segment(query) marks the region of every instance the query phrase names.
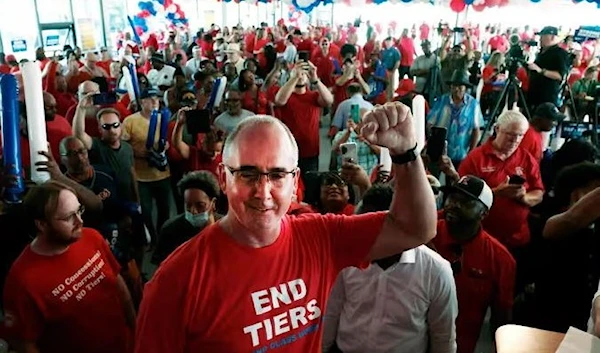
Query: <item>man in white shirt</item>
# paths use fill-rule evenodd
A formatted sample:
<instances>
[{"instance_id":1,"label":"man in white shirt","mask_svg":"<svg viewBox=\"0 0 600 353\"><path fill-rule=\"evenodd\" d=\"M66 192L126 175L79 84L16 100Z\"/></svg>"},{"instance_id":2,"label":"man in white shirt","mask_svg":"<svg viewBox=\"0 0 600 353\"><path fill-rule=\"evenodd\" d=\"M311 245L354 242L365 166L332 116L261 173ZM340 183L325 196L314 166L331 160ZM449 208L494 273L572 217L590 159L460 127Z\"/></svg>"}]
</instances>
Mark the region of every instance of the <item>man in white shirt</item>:
<instances>
[{"instance_id":1,"label":"man in white shirt","mask_svg":"<svg viewBox=\"0 0 600 353\"><path fill-rule=\"evenodd\" d=\"M323 352L364 353L399 353L403 352L418 353L456 353L455 320L458 314L458 306L454 278L450 264L434 251L423 245L388 258L376 261L364 270L350 267L345 269L339 274L330 296L323 322ZM375 185L365 193L358 213L363 213L384 210L391 202L393 191L389 185Z\"/></svg>"},{"instance_id":2,"label":"man in white shirt","mask_svg":"<svg viewBox=\"0 0 600 353\"><path fill-rule=\"evenodd\" d=\"M227 62L230 62L234 64L238 73L240 73L245 67L245 60L242 56L242 51L239 43L228 43L227 47L225 52L227 56Z\"/></svg>"},{"instance_id":3,"label":"man in white shirt","mask_svg":"<svg viewBox=\"0 0 600 353\"><path fill-rule=\"evenodd\" d=\"M202 57L202 50L199 46L195 46L192 50L192 58L187 61L185 71L187 79L191 79L195 73L199 71L201 62L208 58Z\"/></svg>"},{"instance_id":4,"label":"man in white shirt","mask_svg":"<svg viewBox=\"0 0 600 353\"><path fill-rule=\"evenodd\" d=\"M148 73L147 77L149 82L151 86L158 89L162 93L172 86L173 86L174 82L175 67L166 64L162 54L157 53L151 56L151 63L153 68Z\"/></svg>"}]
</instances>

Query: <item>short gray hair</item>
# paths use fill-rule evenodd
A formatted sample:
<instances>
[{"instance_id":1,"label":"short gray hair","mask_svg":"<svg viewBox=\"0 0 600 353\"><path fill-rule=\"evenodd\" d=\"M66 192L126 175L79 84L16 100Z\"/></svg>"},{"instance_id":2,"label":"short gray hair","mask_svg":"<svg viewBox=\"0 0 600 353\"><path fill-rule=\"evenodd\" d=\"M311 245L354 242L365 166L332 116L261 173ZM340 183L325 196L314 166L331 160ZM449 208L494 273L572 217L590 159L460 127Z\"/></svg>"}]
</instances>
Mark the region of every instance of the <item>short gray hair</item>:
<instances>
[{"instance_id":1,"label":"short gray hair","mask_svg":"<svg viewBox=\"0 0 600 353\"><path fill-rule=\"evenodd\" d=\"M294 164L297 165L298 161L298 146L294 137L289 128L278 119L268 115L255 115L245 119L236 126L235 128L227 137L224 144L222 156L223 161L226 161L234 153L233 150L239 135L245 130L254 128L260 126L276 126L281 128L285 133L292 147L294 155Z\"/></svg>"},{"instance_id":2,"label":"short gray hair","mask_svg":"<svg viewBox=\"0 0 600 353\"><path fill-rule=\"evenodd\" d=\"M504 128L514 123L519 123L529 128L529 123L527 119L523 114L518 111L514 110L507 110L498 116L496 123L497 128Z\"/></svg>"}]
</instances>

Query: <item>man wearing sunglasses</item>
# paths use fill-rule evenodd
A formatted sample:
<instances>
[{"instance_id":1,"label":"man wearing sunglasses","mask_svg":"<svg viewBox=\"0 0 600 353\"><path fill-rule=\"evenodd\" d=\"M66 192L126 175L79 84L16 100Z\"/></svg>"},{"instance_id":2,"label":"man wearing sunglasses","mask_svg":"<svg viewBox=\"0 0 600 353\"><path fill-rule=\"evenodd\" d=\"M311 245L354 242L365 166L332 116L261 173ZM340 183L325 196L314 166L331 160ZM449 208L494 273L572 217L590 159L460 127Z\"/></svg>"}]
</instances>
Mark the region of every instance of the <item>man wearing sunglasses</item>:
<instances>
[{"instance_id":1,"label":"man wearing sunglasses","mask_svg":"<svg viewBox=\"0 0 600 353\"><path fill-rule=\"evenodd\" d=\"M445 190L446 197L443 210L437 224L437 234L432 242L439 254L450 262L454 275L460 311L456 323L457 353L473 353L475 349L488 307L492 310L491 326L493 334L497 328L510 321L513 301L516 266L515 260L505 247L482 228L481 223L493 204L493 194L491 188L481 179L467 174Z\"/></svg>"},{"instance_id":2,"label":"man wearing sunglasses","mask_svg":"<svg viewBox=\"0 0 600 353\"><path fill-rule=\"evenodd\" d=\"M298 147L291 132L280 120L265 116L250 117L241 122L227 138L223 152L223 162L219 169L219 183L228 200L228 215L179 248L164 261L152 280L146 285L136 332L136 353L153 353L164 352L179 353L196 351L220 353L262 352L277 350L288 353L316 353L321 351L321 321L330 291L338 273L347 266L365 266L372 260L385 258L428 242L435 234L436 207L421 158L415 153L416 141L410 108L400 103L390 103L372 110L364 117L363 136L371 143L387 147L390 151L397 181L390 211L353 216L312 214L296 216L286 215L299 182Z\"/></svg>"}]
</instances>

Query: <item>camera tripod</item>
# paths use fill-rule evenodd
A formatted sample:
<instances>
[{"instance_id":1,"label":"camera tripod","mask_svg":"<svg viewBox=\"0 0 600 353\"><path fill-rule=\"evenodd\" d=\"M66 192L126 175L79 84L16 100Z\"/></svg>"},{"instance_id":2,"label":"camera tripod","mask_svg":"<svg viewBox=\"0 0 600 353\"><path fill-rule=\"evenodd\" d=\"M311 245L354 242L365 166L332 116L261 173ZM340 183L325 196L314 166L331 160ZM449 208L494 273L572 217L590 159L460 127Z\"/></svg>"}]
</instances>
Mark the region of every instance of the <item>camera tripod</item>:
<instances>
[{"instance_id":1,"label":"camera tripod","mask_svg":"<svg viewBox=\"0 0 600 353\"><path fill-rule=\"evenodd\" d=\"M494 107L489 117L489 119L482 134L479 143L480 146L487 137L486 133L493 127L505 104L508 104L509 109L512 109L515 102L515 92L518 100L518 104L523 107L526 118L529 120L531 117L527 104L524 93L516 76L516 68L511 68L509 71L508 79L497 101L495 102Z\"/></svg>"}]
</instances>

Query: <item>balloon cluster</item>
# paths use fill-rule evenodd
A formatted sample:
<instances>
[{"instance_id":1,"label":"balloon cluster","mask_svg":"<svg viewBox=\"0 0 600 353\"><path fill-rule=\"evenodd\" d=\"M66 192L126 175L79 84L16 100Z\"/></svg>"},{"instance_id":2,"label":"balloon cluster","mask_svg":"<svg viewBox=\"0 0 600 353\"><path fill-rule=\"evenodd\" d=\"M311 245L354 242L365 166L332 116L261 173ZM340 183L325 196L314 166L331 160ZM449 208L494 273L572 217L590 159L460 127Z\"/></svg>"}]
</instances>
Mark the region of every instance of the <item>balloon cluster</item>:
<instances>
[{"instance_id":1,"label":"balloon cluster","mask_svg":"<svg viewBox=\"0 0 600 353\"><path fill-rule=\"evenodd\" d=\"M142 1L138 2L139 13L134 16L132 20L135 32L140 36L148 32L149 28L148 20L163 16L168 22L170 27L179 28L187 28L189 22L179 4L177 4L172 0L154 0L150 1Z\"/></svg>"},{"instance_id":2,"label":"balloon cluster","mask_svg":"<svg viewBox=\"0 0 600 353\"><path fill-rule=\"evenodd\" d=\"M475 11L480 12L486 8L501 7L507 6L510 0L450 0L450 7L454 12L459 13L465 10L469 4ZM538 2L541 0L530 0L533 2ZM594 1L600 1L600 0L591 0Z\"/></svg>"},{"instance_id":3,"label":"balloon cluster","mask_svg":"<svg viewBox=\"0 0 600 353\"><path fill-rule=\"evenodd\" d=\"M575 3L576 4L581 2L596 3L598 8L600 8L600 0L572 0L574 4ZM532 2L536 2L536 3L540 1L541 0L531 0Z\"/></svg>"}]
</instances>

